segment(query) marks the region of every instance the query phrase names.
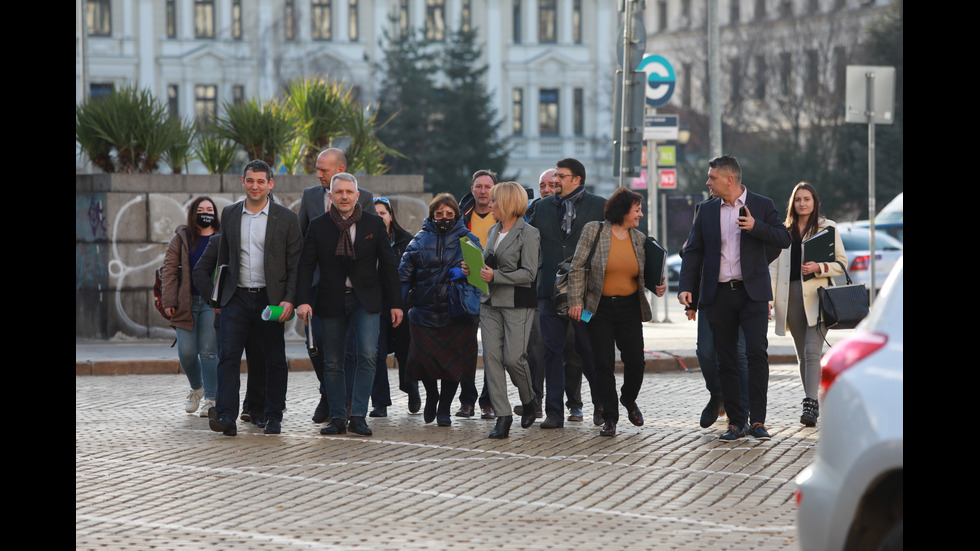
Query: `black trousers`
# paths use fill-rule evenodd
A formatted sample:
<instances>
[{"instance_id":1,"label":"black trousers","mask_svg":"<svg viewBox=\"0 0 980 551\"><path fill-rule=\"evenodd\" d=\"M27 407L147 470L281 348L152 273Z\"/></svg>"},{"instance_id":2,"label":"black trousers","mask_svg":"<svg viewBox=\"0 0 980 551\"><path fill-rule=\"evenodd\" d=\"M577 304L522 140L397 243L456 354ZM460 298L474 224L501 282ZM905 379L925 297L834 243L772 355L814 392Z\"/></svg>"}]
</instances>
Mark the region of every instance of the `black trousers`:
<instances>
[{"instance_id":1,"label":"black trousers","mask_svg":"<svg viewBox=\"0 0 980 551\"><path fill-rule=\"evenodd\" d=\"M643 380L645 364L643 349L642 315L638 293L622 297L601 297L599 304L590 321L586 324L592 349L595 367L595 387L600 403L603 407L603 417L605 421L619 422L619 402L625 405L635 403ZM615 372L615 347L618 347L624 366L624 380L618 403L617 398Z\"/></svg>"},{"instance_id":2,"label":"black trousers","mask_svg":"<svg viewBox=\"0 0 980 551\"><path fill-rule=\"evenodd\" d=\"M767 329L768 325L768 302L751 300L741 282L718 284L714 299L711 304L705 307L714 342L726 412L736 427L741 427L749 422L747 411L751 413L751 422L765 423L769 374ZM748 408L739 398L742 393L737 357L739 327L744 332L746 357L748 362Z\"/></svg>"}]
</instances>

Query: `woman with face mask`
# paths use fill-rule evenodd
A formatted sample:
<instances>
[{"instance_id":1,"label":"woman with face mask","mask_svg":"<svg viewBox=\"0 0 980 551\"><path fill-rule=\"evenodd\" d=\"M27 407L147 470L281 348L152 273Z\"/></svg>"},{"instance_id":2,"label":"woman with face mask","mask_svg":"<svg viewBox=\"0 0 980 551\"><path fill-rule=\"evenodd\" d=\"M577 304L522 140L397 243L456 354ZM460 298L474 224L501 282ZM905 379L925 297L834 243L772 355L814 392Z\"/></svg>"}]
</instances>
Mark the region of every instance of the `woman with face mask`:
<instances>
[{"instance_id":1,"label":"woman with face mask","mask_svg":"<svg viewBox=\"0 0 980 551\"><path fill-rule=\"evenodd\" d=\"M409 244L401 260L399 271L411 334L407 363L408 379L422 382L427 392L423 413L426 424L438 419L438 426L451 426L450 408L460 381L465 377L474 378L477 358L477 343L476 338L479 316L457 311L450 295L468 284L461 268L463 259L460 238L465 236L479 246L479 240L470 232L462 221L458 204L450 194L443 193L436 196L429 204L429 216L424 220L422 229ZM441 394L436 383L438 379L442 380Z\"/></svg>"},{"instance_id":2,"label":"woman with face mask","mask_svg":"<svg viewBox=\"0 0 980 551\"><path fill-rule=\"evenodd\" d=\"M196 413L200 405L200 416L207 417L207 411L214 403L217 387L217 336L214 325L215 313L193 283L191 276L194 267L200 259L211 237L221 231L215 204L209 197L203 196L193 200L189 206L186 223L178 226L166 252L162 273L162 302L166 313L170 318L170 326L176 328L178 354L181 367L188 379L191 389L186 400L185 409L186 413Z\"/></svg>"}]
</instances>

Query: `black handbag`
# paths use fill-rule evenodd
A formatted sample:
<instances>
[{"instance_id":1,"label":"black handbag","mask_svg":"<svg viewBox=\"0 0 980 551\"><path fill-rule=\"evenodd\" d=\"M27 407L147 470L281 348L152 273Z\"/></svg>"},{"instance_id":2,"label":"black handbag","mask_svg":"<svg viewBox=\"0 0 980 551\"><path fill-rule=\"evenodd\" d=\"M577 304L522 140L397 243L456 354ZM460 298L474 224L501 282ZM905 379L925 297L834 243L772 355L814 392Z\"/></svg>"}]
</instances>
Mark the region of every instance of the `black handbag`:
<instances>
[{"instance_id":1,"label":"black handbag","mask_svg":"<svg viewBox=\"0 0 980 551\"><path fill-rule=\"evenodd\" d=\"M559 263L557 272L553 297L553 300L557 314L563 317L568 317L569 307L569 295L570 291L569 274L574 255ZM591 246L590 252L584 267L586 282L588 282L589 273L591 269L591 261L594 255L597 243L600 235L603 228L604 222L600 222L599 228L595 238Z\"/></svg>"},{"instance_id":2,"label":"black handbag","mask_svg":"<svg viewBox=\"0 0 980 551\"><path fill-rule=\"evenodd\" d=\"M842 286L822 287L817 288L821 321L826 329L851 329L857 326L869 313L869 298L866 286L862 284L853 284L843 263L837 262L843 268L847 284Z\"/></svg>"}]
</instances>

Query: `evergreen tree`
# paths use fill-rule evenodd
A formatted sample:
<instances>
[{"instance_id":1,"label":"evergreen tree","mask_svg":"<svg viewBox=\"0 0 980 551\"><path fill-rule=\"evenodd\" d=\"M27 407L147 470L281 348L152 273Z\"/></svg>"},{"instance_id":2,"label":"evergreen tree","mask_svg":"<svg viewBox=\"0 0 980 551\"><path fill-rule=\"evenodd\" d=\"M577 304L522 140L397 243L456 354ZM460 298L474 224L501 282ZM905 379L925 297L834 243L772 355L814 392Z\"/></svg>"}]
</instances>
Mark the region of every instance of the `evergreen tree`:
<instances>
[{"instance_id":1,"label":"evergreen tree","mask_svg":"<svg viewBox=\"0 0 980 551\"><path fill-rule=\"evenodd\" d=\"M448 192L459 198L469 191L471 174L480 169L489 169L500 173L506 168L507 152L505 143L497 134L502 122L492 105L485 80L487 65L481 64L482 50L476 43L476 31L455 31L444 44L425 42L421 30L416 30L406 35L384 36L387 41L383 95L382 118L399 113L380 133L383 142L407 156L391 163L393 173L424 174L426 190L435 193Z\"/></svg>"}]
</instances>

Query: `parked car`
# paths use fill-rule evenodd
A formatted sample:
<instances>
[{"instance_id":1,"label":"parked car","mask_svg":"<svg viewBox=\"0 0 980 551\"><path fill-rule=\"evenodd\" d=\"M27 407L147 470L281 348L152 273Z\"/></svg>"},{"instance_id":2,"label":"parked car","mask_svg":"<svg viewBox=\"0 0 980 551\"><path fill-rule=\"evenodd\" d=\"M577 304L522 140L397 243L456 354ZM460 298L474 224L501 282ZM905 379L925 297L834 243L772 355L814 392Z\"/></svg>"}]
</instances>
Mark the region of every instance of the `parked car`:
<instances>
[{"instance_id":1,"label":"parked car","mask_svg":"<svg viewBox=\"0 0 980 551\"><path fill-rule=\"evenodd\" d=\"M669 291L675 291L678 289L680 270L681 270L682 260L679 254L672 254L667 259L668 287Z\"/></svg>"},{"instance_id":2,"label":"parked car","mask_svg":"<svg viewBox=\"0 0 980 551\"><path fill-rule=\"evenodd\" d=\"M805 550L901 549L903 537L903 262L900 258L894 270L885 283L880 297L853 336L836 344L822 359L820 431L815 460L796 477L797 526L800 546Z\"/></svg>"},{"instance_id":3,"label":"parked car","mask_svg":"<svg viewBox=\"0 0 980 551\"><path fill-rule=\"evenodd\" d=\"M839 228L842 241L848 258L847 269L853 283L863 284L870 289L870 230L842 224ZM876 291L880 291L884 282L903 253L903 244L894 238L880 231L875 231L875 277ZM847 283L842 274L834 279L835 284L839 285Z\"/></svg>"},{"instance_id":4,"label":"parked car","mask_svg":"<svg viewBox=\"0 0 980 551\"><path fill-rule=\"evenodd\" d=\"M903 212L903 193L899 193L896 197L885 206L875 217L875 229L886 233L897 239L900 242L904 243ZM854 222L854 227L870 228L870 222L866 220Z\"/></svg>"}]
</instances>

